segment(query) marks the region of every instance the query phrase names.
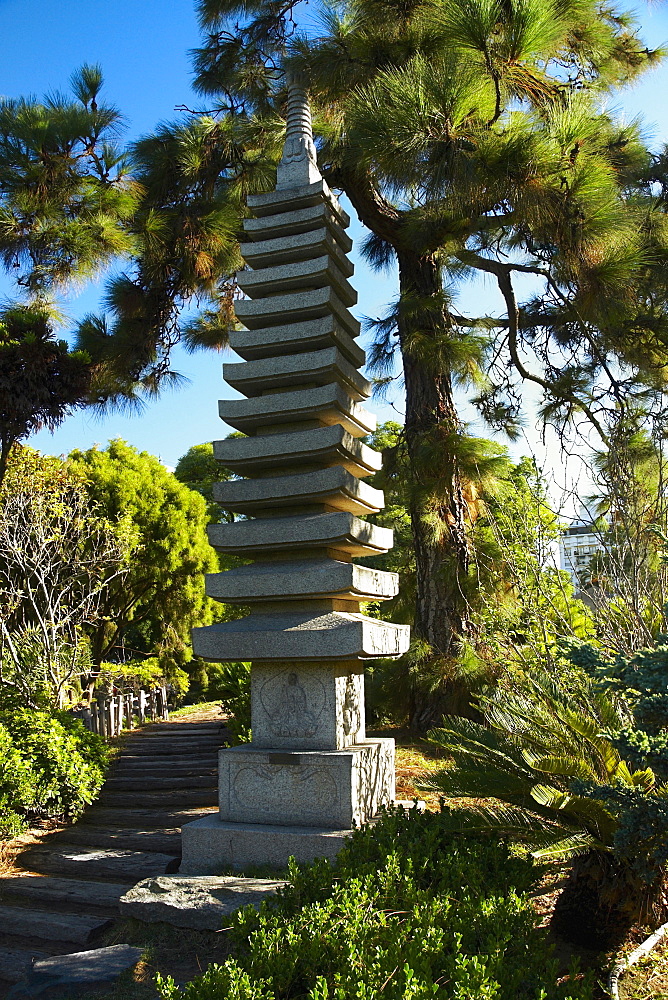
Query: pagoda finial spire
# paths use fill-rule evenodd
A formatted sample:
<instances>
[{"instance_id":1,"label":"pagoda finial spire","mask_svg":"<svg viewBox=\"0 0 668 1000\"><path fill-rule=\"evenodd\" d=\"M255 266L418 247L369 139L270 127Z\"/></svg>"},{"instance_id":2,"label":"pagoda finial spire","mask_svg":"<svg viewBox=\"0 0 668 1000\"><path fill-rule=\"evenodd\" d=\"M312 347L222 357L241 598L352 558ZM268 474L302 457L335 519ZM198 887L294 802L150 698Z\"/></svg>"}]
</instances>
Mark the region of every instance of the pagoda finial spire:
<instances>
[{"instance_id":1,"label":"pagoda finial spire","mask_svg":"<svg viewBox=\"0 0 668 1000\"><path fill-rule=\"evenodd\" d=\"M313 138L311 114L307 92L295 78L290 78L288 82L287 122L286 138L281 159L277 171L277 190L296 188L311 184L321 179L317 164L317 157Z\"/></svg>"}]
</instances>

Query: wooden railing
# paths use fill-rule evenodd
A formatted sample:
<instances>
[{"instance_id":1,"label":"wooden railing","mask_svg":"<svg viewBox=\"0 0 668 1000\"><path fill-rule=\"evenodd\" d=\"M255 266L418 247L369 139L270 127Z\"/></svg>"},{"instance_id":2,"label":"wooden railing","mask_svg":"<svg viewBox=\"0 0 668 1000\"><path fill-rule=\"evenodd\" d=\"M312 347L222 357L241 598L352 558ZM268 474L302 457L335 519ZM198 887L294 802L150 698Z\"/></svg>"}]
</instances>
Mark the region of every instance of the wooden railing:
<instances>
[{"instance_id":1,"label":"wooden railing","mask_svg":"<svg viewBox=\"0 0 668 1000\"><path fill-rule=\"evenodd\" d=\"M112 695L98 690L89 706L74 710L72 714L81 720L87 729L107 739L118 737L123 730L131 730L135 724L135 717L140 725L148 721L168 720L167 690L164 686L148 691L140 690L138 694L131 693Z\"/></svg>"}]
</instances>

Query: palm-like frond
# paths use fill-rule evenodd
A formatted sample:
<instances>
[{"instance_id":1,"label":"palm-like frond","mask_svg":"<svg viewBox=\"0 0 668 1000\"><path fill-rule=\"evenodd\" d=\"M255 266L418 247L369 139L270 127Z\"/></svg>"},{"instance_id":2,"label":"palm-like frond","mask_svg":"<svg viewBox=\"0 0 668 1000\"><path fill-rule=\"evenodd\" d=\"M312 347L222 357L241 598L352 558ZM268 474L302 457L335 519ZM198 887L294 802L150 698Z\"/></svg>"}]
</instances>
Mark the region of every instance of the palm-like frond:
<instances>
[{"instance_id":1,"label":"palm-like frond","mask_svg":"<svg viewBox=\"0 0 668 1000\"><path fill-rule=\"evenodd\" d=\"M523 756L532 769L569 778L576 778L587 779L595 781L597 776L595 771L587 762L580 757L568 756L540 756L524 750Z\"/></svg>"},{"instance_id":2,"label":"palm-like frond","mask_svg":"<svg viewBox=\"0 0 668 1000\"><path fill-rule=\"evenodd\" d=\"M452 822L487 824L510 831L520 826L540 857L563 857L586 850L613 851L619 824L618 814L607 798L608 788L621 787L654 794L654 774L649 770L632 773L604 732L602 723L620 717L615 705L588 686L577 698L562 691L551 676L534 675L525 689L497 691L478 700L485 717L485 724L459 719L448 719L443 727L430 733L430 738L454 759L450 765L430 777L429 788L439 790L448 797L468 800L458 812L465 814Z\"/></svg>"}]
</instances>

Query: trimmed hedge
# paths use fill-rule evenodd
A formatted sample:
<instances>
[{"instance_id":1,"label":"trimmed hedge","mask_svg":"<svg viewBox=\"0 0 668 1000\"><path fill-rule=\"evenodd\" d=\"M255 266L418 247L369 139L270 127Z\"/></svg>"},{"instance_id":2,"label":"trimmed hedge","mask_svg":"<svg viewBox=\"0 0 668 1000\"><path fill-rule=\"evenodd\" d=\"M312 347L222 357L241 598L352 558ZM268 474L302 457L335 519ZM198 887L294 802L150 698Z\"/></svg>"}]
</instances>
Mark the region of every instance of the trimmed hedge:
<instances>
[{"instance_id":1,"label":"trimmed hedge","mask_svg":"<svg viewBox=\"0 0 668 1000\"><path fill-rule=\"evenodd\" d=\"M102 784L108 757L108 750L103 740L85 729L82 723L63 712L53 716L47 712L20 709L0 712L0 836L14 836L22 830L30 819L51 817L74 818L94 799Z\"/></svg>"},{"instance_id":2,"label":"trimmed hedge","mask_svg":"<svg viewBox=\"0 0 668 1000\"><path fill-rule=\"evenodd\" d=\"M290 886L258 910L248 906L232 917L231 932L236 955L180 989L170 980L158 979L159 994L165 1000L374 1000L423 1000L434 997L457 1000L592 1000L592 984L586 977L557 985L557 970L527 894L536 885L540 872L528 858L515 856L506 845L492 840L456 837L446 831L439 814L387 813L377 825L356 832L333 864L325 860L289 868Z\"/></svg>"}]
</instances>

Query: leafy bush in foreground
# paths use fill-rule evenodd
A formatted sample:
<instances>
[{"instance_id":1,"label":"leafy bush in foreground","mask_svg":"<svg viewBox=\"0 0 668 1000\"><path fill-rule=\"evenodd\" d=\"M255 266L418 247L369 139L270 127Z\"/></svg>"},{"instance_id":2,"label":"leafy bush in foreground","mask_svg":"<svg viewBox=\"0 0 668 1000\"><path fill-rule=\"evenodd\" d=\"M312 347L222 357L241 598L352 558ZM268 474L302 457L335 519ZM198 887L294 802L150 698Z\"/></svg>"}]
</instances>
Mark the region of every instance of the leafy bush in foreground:
<instances>
[{"instance_id":1,"label":"leafy bush in foreground","mask_svg":"<svg viewBox=\"0 0 668 1000\"><path fill-rule=\"evenodd\" d=\"M237 955L180 989L170 980L158 980L162 1000L360 1000L422 1000L429 997L468 1000L591 1000L590 984L585 979L558 986L555 966L546 957L548 945L526 894L540 874L530 860L513 856L505 845L485 839L452 837L438 814L389 813L375 826L356 832L333 864L325 860L290 868L291 885L259 910L244 908L232 917L232 932Z\"/></svg>"},{"instance_id":2,"label":"leafy bush in foreground","mask_svg":"<svg viewBox=\"0 0 668 1000\"><path fill-rule=\"evenodd\" d=\"M80 722L63 713L53 717L48 712L24 710L0 712L0 836L12 836L23 828L27 819L33 817L75 817L94 799L102 783L108 752L103 740L86 730Z\"/></svg>"}]
</instances>

